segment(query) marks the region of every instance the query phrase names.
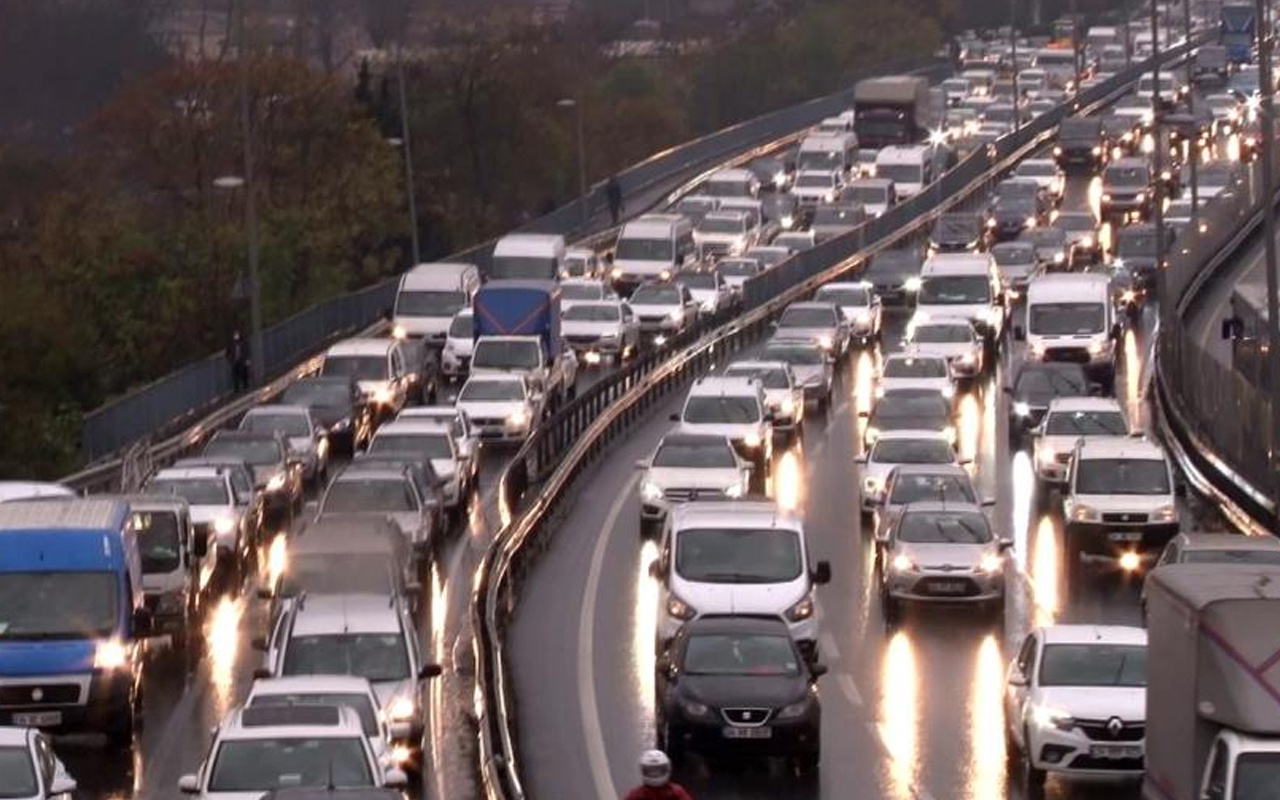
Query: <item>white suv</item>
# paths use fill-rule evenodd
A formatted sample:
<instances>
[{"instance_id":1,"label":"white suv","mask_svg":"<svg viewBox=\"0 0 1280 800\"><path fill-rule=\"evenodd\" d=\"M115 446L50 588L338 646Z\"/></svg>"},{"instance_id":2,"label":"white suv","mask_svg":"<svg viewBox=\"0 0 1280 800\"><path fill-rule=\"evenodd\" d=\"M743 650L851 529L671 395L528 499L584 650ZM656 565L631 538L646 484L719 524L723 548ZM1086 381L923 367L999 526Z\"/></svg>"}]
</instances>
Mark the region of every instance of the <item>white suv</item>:
<instances>
[{"instance_id":1,"label":"white suv","mask_svg":"<svg viewBox=\"0 0 1280 800\"><path fill-rule=\"evenodd\" d=\"M660 585L657 628L658 652L662 652L684 623L704 615L755 614L781 617L804 652L813 653L819 629L812 589L830 580L830 565L823 560L810 568L807 537L800 518L767 501L747 500L688 504L675 508L669 516L659 558L650 569Z\"/></svg>"},{"instance_id":2,"label":"white suv","mask_svg":"<svg viewBox=\"0 0 1280 800\"><path fill-rule=\"evenodd\" d=\"M1132 779L1141 777L1144 769L1147 667L1147 632L1141 628L1120 626L1062 625L1037 628L1030 633L1009 668L1005 695L1006 747L1009 755L1023 758L1026 797L1042 796L1048 771L1064 777Z\"/></svg>"},{"instance_id":3,"label":"white suv","mask_svg":"<svg viewBox=\"0 0 1280 800\"><path fill-rule=\"evenodd\" d=\"M713 377L699 378L691 388L681 413L672 416L672 421L680 423L680 430L684 432L721 435L729 438L737 452L753 464L752 490L763 494L772 461L772 429L768 419L764 389L759 381L751 378Z\"/></svg>"},{"instance_id":4,"label":"white suv","mask_svg":"<svg viewBox=\"0 0 1280 800\"><path fill-rule=\"evenodd\" d=\"M1150 440L1128 437L1100 437L1081 440L1075 447L1067 473L1064 502L1066 570L1069 576L1079 568L1081 554L1116 562L1125 571L1137 571L1145 561L1154 560L1179 530L1178 490L1167 456L1161 447Z\"/></svg>"}]
</instances>

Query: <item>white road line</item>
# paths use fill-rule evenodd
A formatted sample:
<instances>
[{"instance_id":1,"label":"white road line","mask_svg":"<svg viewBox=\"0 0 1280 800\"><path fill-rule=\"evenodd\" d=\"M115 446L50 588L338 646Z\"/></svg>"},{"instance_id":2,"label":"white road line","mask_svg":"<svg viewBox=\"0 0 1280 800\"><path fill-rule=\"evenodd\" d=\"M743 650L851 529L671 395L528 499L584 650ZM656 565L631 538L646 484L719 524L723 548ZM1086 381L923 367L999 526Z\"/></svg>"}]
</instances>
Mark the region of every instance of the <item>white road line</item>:
<instances>
[{"instance_id":1,"label":"white road line","mask_svg":"<svg viewBox=\"0 0 1280 800\"><path fill-rule=\"evenodd\" d=\"M818 642L819 649L828 662L838 661L840 658L840 651L833 636L828 632L824 632L820 634Z\"/></svg>"},{"instance_id":2,"label":"white road line","mask_svg":"<svg viewBox=\"0 0 1280 800\"><path fill-rule=\"evenodd\" d=\"M841 672L836 677L837 681L846 697L854 707L859 708L863 707L863 699L851 674L846 672Z\"/></svg>"},{"instance_id":3,"label":"white road line","mask_svg":"<svg viewBox=\"0 0 1280 800\"><path fill-rule=\"evenodd\" d=\"M615 525L639 478L639 474L633 473L614 501L597 536L585 587L578 628L577 662L581 670L579 687L580 707L587 754L598 798L614 798L622 796L613 782L603 742L603 731L599 714L594 673L593 633L596 605L605 552Z\"/></svg>"}]
</instances>

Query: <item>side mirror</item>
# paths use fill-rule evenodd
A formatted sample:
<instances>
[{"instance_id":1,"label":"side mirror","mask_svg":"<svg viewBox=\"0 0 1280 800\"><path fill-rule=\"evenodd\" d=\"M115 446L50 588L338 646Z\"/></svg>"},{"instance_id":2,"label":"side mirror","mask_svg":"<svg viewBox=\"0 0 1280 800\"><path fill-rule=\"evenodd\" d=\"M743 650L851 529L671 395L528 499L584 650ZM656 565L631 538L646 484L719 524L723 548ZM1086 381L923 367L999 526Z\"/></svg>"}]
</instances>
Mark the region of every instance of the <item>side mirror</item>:
<instances>
[{"instance_id":1,"label":"side mirror","mask_svg":"<svg viewBox=\"0 0 1280 800\"><path fill-rule=\"evenodd\" d=\"M869 418L870 412L866 410L859 410L857 415L861 418Z\"/></svg>"},{"instance_id":2,"label":"side mirror","mask_svg":"<svg viewBox=\"0 0 1280 800\"><path fill-rule=\"evenodd\" d=\"M178 787L181 792L185 794L195 794L199 793L199 783L198 776L194 774L187 774L180 777L178 783Z\"/></svg>"},{"instance_id":3,"label":"side mirror","mask_svg":"<svg viewBox=\"0 0 1280 800\"><path fill-rule=\"evenodd\" d=\"M1005 385L1000 388L1005 394L1009 395L1013 395L1013 389L1012 385Z\"/></svg>"},{"instance_id":4,"label":"side mirror","mask_svg":"<svg viewBox=\"0 0 1280 800\"><path fill-rule=\"evenodd\" d=\"M671 661L669 655L665 653L658 658L656 663L656 667L659 673L665 675L669 680L674 681L677 679L678 671L675 666Z\"/></svg>"},{"instance_id":5,"label":"side mirror","mask_svg":"<svg viewBox=\"0 0 1280 800\"><path fill-rule=\"evenodd\" d=\"M195 531L193 535L193 539L192 548L194 556L198 558L204 558L208 552L208 544L209 534L208 530L203 528Z\"/></svg>"},{"instance_id":6,"label":"side mirror","mask_svg":"<svg viewBox=\"0 0 1280 800\"><path fill-rule=\"evenodd\" d=\"M988 497L981 500L981 506L985 508L991 508L997 506L997 499L993 497Z\"/></svg>"},{"instance_id":7,"label":"side mirror","mask_svg":"<svg viewBox=\"0 0 1280 800\"><path fill-rule=\"evenodd\" d=\"M256 588L256 595L259 600L271 600L276 594L272 586L261 584Z\"/></svg>"},{"instance_id":8,"label":"side mirror","mask_svg":"<svg viewBox=\"0 0 1280 800\"><path fill-rule=\"evenodd\" d=\"M868 458L866 454L861 454L854 457L854 462L858 464L864 465L868 462Z\"/></svg>"},{"instance_id":9,"label":"side mirror","mask_svg":"<svg viewBox=\"0 0 1280 800\"><path fill-rule=\"evenodd\" d=\"M832 575L831 564L825 560L819 560L815 568L812 573L812 579L815 584L820 585L825 585L830 582Z\"/></svg>"},{"instance_id":10,"label":"side mirror","mask_svg":"<svg viewBox=\"0 0 1280 800\"><path fill-rule=\"evenodd\" d=\"M960 465L965 466L971 465L974 463L974 459L970 458L961 458L958 462Z\"/></svg>"},{"instance_id":11,"label":"side mirror","mask_svg":"<svg viewBox=\"0 0 1280 800\"><path fill-rule=\"evenodd\" d=\"M1001 294L996 296L993 300L993 305L997 307L1004 307L1006 304L1006 300L1005 295Z\"/></svg>"},{"instance_id":12,"label":"side mirror","mask_svg":"<svg viewBox=\"0 0 1280 800\"><path fill-rule=\"evenodd\" d=\"M388 768L384 774L384 779L383 783L385 787L395 789L402 789L408 786L408 778L405 772L397 768Z\"/></svg>"},{"instance_id":13,"label":"side mirror","mask_svg":"<svg viewBox=\"0 0 1280 800\"><path fill-rule=\"evenodd\" d=\"M419 680L425 680L439 677L443 674L443 670L440 664L434 663L428 663L422 665L418 673Z\"/></svg>"},{"instance_id":14,"label":"side mirror","mask_svg":"<svg viewBox=\"0 0 1280 800\"><path fill-rule=\"evenodd\" d=\"M254 680L271 679L275 676L271 670L264 667L258 667L253 671L252 676Z\"/></svg>"},{"instance_id":15,"label":"side mirror","mask_svg":"<svg viewBox=\"0 0 1280 800\"><path fill-rule=\"evenodd\" d=\"M1026 337L1026 333L1024 327L1020 325L1015 325L1013 328L1014 339L1018 341L1025 341Z\"/></svg>"},{"instance_id":16,"label":"side mirror","mask_svg":"<svg viewBox=\"0 0 1280 800\"><path fill-rule=\"evenodd\" d=\"M151 610L144 608L134 609L131 620L131 626L134 637L144 637L152 635L154 631L154 617Z\"/></svg>"},{"instance_id":17,"label":"side mirror","mask_svg":"<svg viewBox=\"0 0 1280 800\"><path fill-rule=\"evenodd\" d=\"M817 679L827 674L829 670L827 665L819 663L815 663L810 666L810 673L813 679Z\"/></svg>"},{"instance_id":18,"label":"side mirror","mask_svg":"<svg viewBox=\"0 0 1280 800\"><path fill-rule=\"evenodd\" d=\"M267 640L265 637L254 637L251 641L251 647L256 650L262 652L266 652L269 648Z\"/></svg>"},{"instance_id":19,"label":"side mirror","mask_svg":"<svg viewBox=\"0 0 1280 800\"><path fill-rule=\"evenodd\" d=\"M49 797L72 793L77 787L77 782L67 775L59 774L54 777L48 789Z\"/></svg>"}]
</instances>

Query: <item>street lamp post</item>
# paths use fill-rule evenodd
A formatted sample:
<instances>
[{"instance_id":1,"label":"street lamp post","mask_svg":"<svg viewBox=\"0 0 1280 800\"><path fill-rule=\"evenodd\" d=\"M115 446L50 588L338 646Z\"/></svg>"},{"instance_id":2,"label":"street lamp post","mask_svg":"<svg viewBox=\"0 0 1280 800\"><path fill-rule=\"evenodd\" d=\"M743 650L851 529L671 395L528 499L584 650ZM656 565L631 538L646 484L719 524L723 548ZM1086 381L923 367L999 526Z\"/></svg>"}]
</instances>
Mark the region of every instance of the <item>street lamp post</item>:
<instances>
[{"instance_id":1,"label":"street lamp post","mask_svg":"<svg viewBox=\"0 0 1280 800\"><path fill-rule=\"evenodd\" d=\"M1265 0L1255 0L1259 58L1260 122L1262 145L1263 238L1264 242L1268 324L1268 355L1269 377L1272 389L1270 393L1270 436L1268 442L1273 474L1277 476L1275 485L1271 487L1276 510L1280 515L1280 471L1276 471L1277 459L1280 454L1280 397L1275 396L1274 389L1280 379L1280 282L1277 272L1276 229L1274 199L1274 177L1275 137L1272 71L1272 44L1266 13L1269 3Z\"/></svg>"},{"instance_id":2,"label":"street lamp post","mask_svg":"<svg viewBox=\"0 0 1280 800\"><path fill-rule=\"evenodd\" d=\"M1152 38L1152 64L1153 86L1151 123L1153 144L1153 172L1154 176L1152 204L1156 239L1156 263L1158 291L1162 313L1166 313L1173 303L1166 293L1164 208L1164 144L1161 138L1161 99L1159 53L1159 29L1157 7L1157 0L1150 0L1150 11Z\"/></svg>"},{"instance_id":3,"label":"street lamp post","mask_svg":"<svg viewBox=\"0 0 1280 800\"><path fill-rule=\"evenodd\" d=\"M1018 58L1017 53L1017 29L1016 14L1017 0L1010 0L1009 20L1013 86L1013 102L1015 111L1014 120L1014 128L1015 132L1021 128L1021 119Z\"/></svg>"},{"instance_id":4,"label":"street lamp post","mask_svg":"<svg viewBox=\"0 0 1280 800\"><path fill-rule=\"evenodd\" d=\"M403 149L403 157L410 228L413 265L421 263L415 187L413 176L412 153L403 52L402 44L396 43L396 55L398 79L398 93L401 127L401 142Z\"/></svg>"},{"instance_id":5,"label":"street lamp post","mask_svg":"<svg viewBox=\"0 0 1280 800\"><path fill-rule=\"evenodd\" d=\"M1199 126L1195 118L1194 97L1194 58L1187 58L1186 65L1187 106L1191 122L1188 143L1188 149L1190 164L1191 200L1191 213L1193 222L1198 219L1198 208L1199 204L1198 189L1199 133ZM1192 31L1191 27L1190 4L1191 0L1183 0L1185 35L1186 40L1190 42Z\"/></svg>"},{"instance_id":6,"label":"street lamp post","mask_svg":"<svg viewBox=\"0 0 1280 800\"><path fill-rule=\"evenodd\" d=\"M265 373L259 271L259 245L253 158L251 113L248 86L248 44L245 33L246 0L237 2L236 21L239 102L243 157L243 183L245 191L245 220L247 240L250 311L250 374L252 385L261 385Z\"/></svg>"},{"instance_id":7,"label":"street lamp post","mask_svg":"<svg viewBox=\"0 0 1280 800\"><path fill-rule=\"evenodd\" d=\"M572 98L564 98L557 101L556 105L561 108L576 110L576 128L580 202L582 213L582 224L584 229L588 226L590 218L590 203L587 194L587 164L584 125L583 105L579 100Z\"/></svg>"}]
</instances>

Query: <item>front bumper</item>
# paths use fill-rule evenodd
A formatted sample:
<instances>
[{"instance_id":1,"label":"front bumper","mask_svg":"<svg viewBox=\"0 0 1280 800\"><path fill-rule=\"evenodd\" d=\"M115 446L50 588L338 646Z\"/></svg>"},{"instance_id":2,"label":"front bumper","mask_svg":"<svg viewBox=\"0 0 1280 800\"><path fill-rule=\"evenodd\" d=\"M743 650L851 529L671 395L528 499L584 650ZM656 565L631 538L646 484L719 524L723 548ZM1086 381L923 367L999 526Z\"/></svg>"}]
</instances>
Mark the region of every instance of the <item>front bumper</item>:
<instances>
[{"instance_id":1,"label":"front bumper","mask_svg":"<svg viewBox=\"0 0 1280 800\"><path fill-rule=\"evenodd\" d=\"M1157 553L1179 532L1180 524L1176 521L1142 522L1102 521L1094 522L1068 521L1065 532L1068 543L1079 552L1087 555L1117 558L1126 552Z\"/></svg>"},{"instance_id":2,"label":"front bumper","mask_svg":"<svg viewBox=\"0 0 1280 800\"><path fill-rule=\"evenodd\" d=\"M945 572L938 570L901 571L890 569L885 572L884 589L890 597L899 600L948 604L981 604L1002 600L1005 593L1005 581L1002 573L984 573L975 571L959 572Z\"/></svg>"},{"instance_id":3,"label":"front bumper","mask_svg":"<svg viewBox=\"0 0 1280 800\"><path fill-rule=\"evenodd\" d=\"M816 705L802 716L793 720L777 720L777 710L771 710L765 723L760 725L740 726L729 725L717 709L711 709L701 718L691 719L682 712L669 712L669 744L706 755L739 756L793 756L819 753L820 747L821 711Z\"/></svg>"},{"instance_id":4,"label":"front bumper","mask_svg":"<svg viewBox=\"0 0 1280 800\"><path fill-rule=\"evenodd\" d=\"M1028 726L1027 754L1036 768L1062 775L1086 778L1103 778L1124 779L1140 777L1144 769L1145 739L1119 741L1112 739L1091 739L1078 725L1067 732L1051 726L1032 724ZM1100 736L1107 736L1104 723L1098 726Z\"/></svg>"},{"instance_id":5,"label":"front bumper","mask_svg":"<svg viewBox=\"0 0 1280 800\"><path fill-rule=\"evenodd\" d=\"M132 713L135 679L128 667L108 672L96 670L89 674L52 675L39 678L0 678L0 725L38 728L56 733L97 732L114 728ZM28 686L33 693L38 687L46 699L42 702L28 701ZM76 687L75 698L67 697L71 686Z\"/></svg>"}]
</instances>

